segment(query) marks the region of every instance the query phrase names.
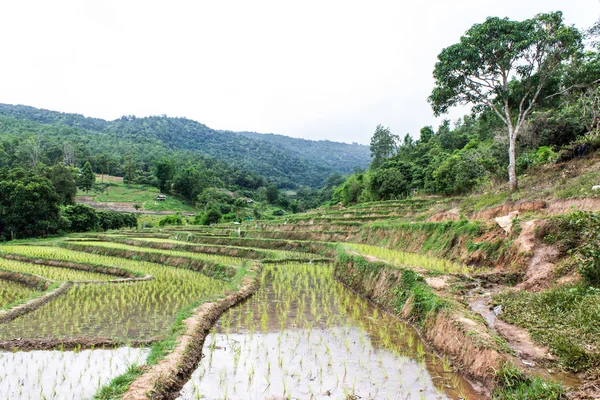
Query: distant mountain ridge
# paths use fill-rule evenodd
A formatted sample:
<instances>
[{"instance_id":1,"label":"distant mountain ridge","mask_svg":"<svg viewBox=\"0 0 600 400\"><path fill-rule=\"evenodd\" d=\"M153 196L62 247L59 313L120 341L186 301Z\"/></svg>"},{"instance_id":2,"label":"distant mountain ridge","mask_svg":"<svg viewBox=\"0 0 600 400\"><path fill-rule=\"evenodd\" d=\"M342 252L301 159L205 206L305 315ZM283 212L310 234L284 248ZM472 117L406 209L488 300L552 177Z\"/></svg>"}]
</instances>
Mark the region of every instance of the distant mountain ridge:
<instances>
[{"instance_id":1,"label":"distant mountain ridge","mask_svg":"<svg viewBox=\"0 0 600 400\"><path fill-rule=\"evenodd\" d=\"M102 139L128 141L136 143L145 142L154 142L174 151L184 151L203 154L264 176L272 180L281 187L295 187L301 185L317 188L323 185L328 176L334 173L345 174L351 172L355 167L366 168L371 160L368 146L327 141L316 141L287 137L282 135L214 130L201 123L189 119L160 116L143 117L127 116L111 121L95 118L85 117L79 114L65 113L20 105L0 104L0 116L54 126L67 126L82 130L78 133L88 139L98 140L99 135L103 135Z\"/></svg>"}]
</instances>

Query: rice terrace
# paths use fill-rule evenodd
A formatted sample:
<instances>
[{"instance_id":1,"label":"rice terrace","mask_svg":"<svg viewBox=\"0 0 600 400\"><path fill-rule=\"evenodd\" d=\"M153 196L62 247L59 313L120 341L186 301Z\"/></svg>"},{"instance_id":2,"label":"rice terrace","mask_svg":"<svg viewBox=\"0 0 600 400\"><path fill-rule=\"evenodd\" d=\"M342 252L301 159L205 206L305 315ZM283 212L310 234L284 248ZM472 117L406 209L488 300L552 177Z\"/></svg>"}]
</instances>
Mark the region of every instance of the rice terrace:
<instances>
[{"instance_id":1,"label":"rice terrace","mask_svg":"<svg viewBox=\"0 0 600 400\"><path fill-rule=\"evenodd\" d=\"M431 1L427 2L371 1L98 1L0 1L0 33L4 39L0 78L0 400L600 400L600 0Z\"/></svg>"}]
</instances>

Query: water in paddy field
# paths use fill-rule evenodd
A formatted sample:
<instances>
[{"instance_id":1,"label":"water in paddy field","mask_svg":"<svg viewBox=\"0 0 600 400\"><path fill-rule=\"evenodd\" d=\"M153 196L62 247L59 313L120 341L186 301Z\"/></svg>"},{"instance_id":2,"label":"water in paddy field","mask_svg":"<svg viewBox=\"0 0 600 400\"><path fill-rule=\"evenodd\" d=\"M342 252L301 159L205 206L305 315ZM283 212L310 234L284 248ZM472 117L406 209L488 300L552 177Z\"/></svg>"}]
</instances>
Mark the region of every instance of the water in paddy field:
<instances>
[{"instance_id":1,"label":"water in paddy field","mask_svg":"<svg viewBox=\"0 0 600 400\"><path fill-rule=\"evenodd\" d=\"M202 361L180 394L180 399L393 399L480 399L468 382L451 370L450 366L441 359L427 351L414 330L389 314L383 313L333 279L331 265L291 265L265 265L260 290L246 302L231 309L223 315L205 342Z\"/></svg>"},{"instance_id":2,"label":"water in paddy field","mask_svg":"<svg viewBox=\"0 0 600 400\"><path fill-rule=\"evenodd\" d=\"M142 365L149 353L149 349L131 348L124 347L110 350L99 349L95 350L67 351L0 352L0 399L74 399L78 400L92 397L98 389L114 378L126 372L127 368L133 364Z\"/></svg>"}]
</instances>

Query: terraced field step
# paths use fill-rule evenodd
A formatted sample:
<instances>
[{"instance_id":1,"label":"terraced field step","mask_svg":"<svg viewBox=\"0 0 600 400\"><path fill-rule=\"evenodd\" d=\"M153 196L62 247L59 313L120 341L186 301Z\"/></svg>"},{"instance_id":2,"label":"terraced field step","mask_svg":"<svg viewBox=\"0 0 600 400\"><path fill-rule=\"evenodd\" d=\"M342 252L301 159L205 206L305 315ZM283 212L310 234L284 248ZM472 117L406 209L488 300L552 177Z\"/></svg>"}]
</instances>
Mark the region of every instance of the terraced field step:
<instances>
[{"instance_id":1,"label":"terraced field step","mask_svg":"<svg viewBox=\"0 0 600 400\"><path fill-rule=\"evenodd\" d=\"M33 295L38 292L38 290L26 284L0 278L0 309L8 308L12 304L19 301L25 300Z\"/></svg>"},{"instance_id":2,"label":"terraced field step","mask_svg":"<svg viewBox=\"0 0 600 400\"><path fill-rule=\"evenodd\" d=\"M201 272L209 276L216 276L233 277L236 272L236 268L245 265L248 261L241 258L213 255L171 250L153 249L154 248L132 246L118 243L95 241L88 242L67 242L60 244L64 248L91 253L96 253L101 254L134 260L143 260L151 262L167 264L174 267L179 267L186 268Z\"/></svg>"},{"instance_id":3,"label":"terraced field step","mask_svg":"<svg viewBox=\"0 0 600 400\"><path fill-rule=\"evenodd\" d=\"M137 260L102 255L77 251L59 247L39 246L11 246L14 253L24 252L27 256L110 267L119 266L140 275L152 275L156 279L125 285L75 285L63 295L46 304L38 309L4 324L0 324L0 340L9 341L18 338L30 340L57 339L70 339L109 338L123 341L134 340L158 340L165 337L179 311L194 302L217 299L224 295L236 283L213 278L189 269Z\"/></svg>"},{"instance_id":4,"label":"terraced field step","mask_svg":"<svg viewBox=\"0 0 600 400\"><path fill-rule=\"evenodd\" d=\"M308 261L318 259L321 261L330 261L321 256L307 253L279 250L258 250L253 248L234 246L229 246L205 244L194 244L184 241L169 239L143 237L145 238L100 236L101 241L102 240L139 247L145 247L158 249L182 251L214 255L219 255L231 257L238 257L246 259L267 260L270 262L293 261Z\"/></svg>"},{"instance_id":5,"label":"terraced field step","mask_svg":"<svg viewBox=\"0 0 600 400\"><path fill-rule=\"evenodd\" d=\"M106 274L81 270L66 268L52 266L41 264L35 264L13 260L5 258L0 258L0 268L7 270L37 275L49 280L56 281L68 281L72 282L85 281L106 281L113 280L114 276Z\"/></svg>"},{"instance_id":6,"label":"terraced field step","mask_svg":"<svg viewBox=\"0 0 600 400\"><path fill-rule=\"evenodd\" d=\"M139 238L153 239L151 238L162 239L168 238L185 243L195 243L205 245L256 249L300 253L307 254L307 257L316 258L324 256L328 258L332 256L331 247L326 243L322 243L311 241L288 240L261 238L233 237L219 237L199 235L191 232L179 232L171 235L159 234L155 236L151 234L142 234Z\"/></svg>"}]
</instances>

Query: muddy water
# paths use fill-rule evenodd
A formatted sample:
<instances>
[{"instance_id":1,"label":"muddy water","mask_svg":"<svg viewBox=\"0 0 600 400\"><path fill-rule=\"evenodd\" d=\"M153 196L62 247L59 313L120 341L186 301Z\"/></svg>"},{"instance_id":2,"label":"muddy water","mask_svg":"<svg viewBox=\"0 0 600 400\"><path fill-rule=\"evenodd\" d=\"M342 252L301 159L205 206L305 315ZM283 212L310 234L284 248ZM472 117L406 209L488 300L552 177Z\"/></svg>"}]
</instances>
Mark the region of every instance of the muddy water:
<instances>
[{"instance_id":1,"label":"muddy water","mask_svg":"<svg viewBox=\"0 0 600 400\"><path fill-rule=\"evenodd\" d=\"M206 340L203 360L180 394L180 399L269 399L278 398L388 399L480 399L472 387L443 360L428 352L413 328L382 312L332 279L332 267L328 265L291 265L266 266L263 272L261 288L251 299L225 313Z\"/></svg>"},{"instance_id":2,"label":"muddy water","mask_svg":"<svg viewBox=\"0 0 600 400\"><path fill-rule=\"evenodd\" d=\"M7 352L0 352L0 399L80 399L91 398L99 387L107 383L112 379L124 373L130 365L135 364L142 365L149 353L149 349L131 348L123 347L110 350L84 350L79 352L67 351L36 351L11 353Z\"/></svg>"}]
</instances>

